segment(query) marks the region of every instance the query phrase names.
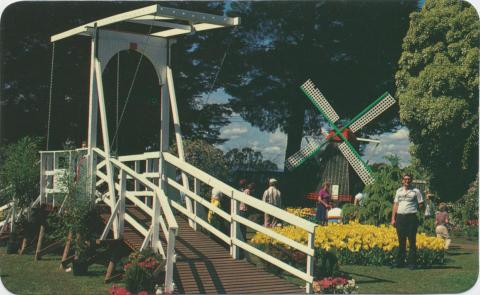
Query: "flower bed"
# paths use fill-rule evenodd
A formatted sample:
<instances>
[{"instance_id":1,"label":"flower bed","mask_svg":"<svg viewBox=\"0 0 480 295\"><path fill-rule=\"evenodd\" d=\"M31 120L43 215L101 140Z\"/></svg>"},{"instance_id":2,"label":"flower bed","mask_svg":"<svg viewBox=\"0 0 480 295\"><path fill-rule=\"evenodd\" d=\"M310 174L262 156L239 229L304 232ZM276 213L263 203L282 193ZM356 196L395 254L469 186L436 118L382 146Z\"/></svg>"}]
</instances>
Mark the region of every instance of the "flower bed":
<instances>
[{"instance_id":1,"label":"flower bed","mask_svg":"<svg viewBox=\"0 0 480 295\"><path fill-rule=\"evenodd\" d=\"M328 277L321 280L317 280L313 282L313 289L315 293L328 294L349 294L354 293L358 290L358 286L356 284L354 279L349 280L343 277Z\"/></svg>"},{"instance_id":2,"label":"flower bed","mask_svg":"<svg viewBox=\"0 0 480 295\"><path fill-rule=\"evenodd\" d=\"M396 256L398 249L398 242L395 227L382 225L381 226L365 225L352 222L344 225L338 224L332 224L328 226L319 226L316 231L315 240L315 244L317 255L321 256L328 252L336 254L340 263L345 264L372 265L390 265ZM442 264L444 261L444 242L441 238L429 237L421 233L417 235L417 248L418 264L424 266L429 266L433 264ZM294 253L290 247L261 233L257 232L251 240L251 243L262 248L272 249L276 246ZM281 228L274 228L273 230L298 242L307 245L307 234L304 230L291 226L286 226ZM265 245L271 245L274 247L265 247Z\"/></svg>"}]
</instances>

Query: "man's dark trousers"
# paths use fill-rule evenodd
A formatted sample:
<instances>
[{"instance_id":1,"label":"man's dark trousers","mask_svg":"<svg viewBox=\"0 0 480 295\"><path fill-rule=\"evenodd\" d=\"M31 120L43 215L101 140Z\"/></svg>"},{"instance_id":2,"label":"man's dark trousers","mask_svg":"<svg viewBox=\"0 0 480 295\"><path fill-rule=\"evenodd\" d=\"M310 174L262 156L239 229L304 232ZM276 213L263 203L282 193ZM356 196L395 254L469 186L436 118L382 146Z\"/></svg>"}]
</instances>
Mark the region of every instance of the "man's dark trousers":
<instances>
[{"instance_id":1,"label":"man's dark trousers","mask_svg":"<svg viewBox=\"0 0 480 295\"><path fill-rule=\"evenodd\" d=\"M395 223L399 244L399 250L396 263L400 266L404 265L406 253L406 241L408 238L409 244L409 252L408 259L407 263L411 266L416 266L416 237L418 225L417 213L412 213L410 214L397 214Z\"/></svg>"}]
</instances>

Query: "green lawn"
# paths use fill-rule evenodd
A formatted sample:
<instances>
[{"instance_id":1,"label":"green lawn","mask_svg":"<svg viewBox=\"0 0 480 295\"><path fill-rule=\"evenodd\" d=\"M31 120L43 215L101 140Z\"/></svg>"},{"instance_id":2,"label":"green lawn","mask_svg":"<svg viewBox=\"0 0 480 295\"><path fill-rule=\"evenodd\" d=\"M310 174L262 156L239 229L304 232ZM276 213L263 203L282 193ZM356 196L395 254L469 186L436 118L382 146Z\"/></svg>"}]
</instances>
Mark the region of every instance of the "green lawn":
<instances>
[{"instance_id":1,"label":"green lawn","mask_svg":"<svg viewBox=\"0 0 480 295\"><path fill-rule=\"evenodd\" d=\"M478 245L478 241L469 241L461 238L453 239L452 249L448 251L446 265L423 269L412 270L406 269L392 269L388 267L356 266L349 266L345 265L340 268L352 275L356 280L359 286L359 293L458 293L463 292L473 287L477 279L479 270Z\"/></svg>"},{"instance_id":2,"label":"green lawn","mask_svg":"<svg viewBox=\"0 0 480 295\"><path fill-rule=\"evenodd\" d=\"M479 270L478 241L470 241L460 238L455 238L451 249L447 255L448 259L446 265L425 269L412 270L404 269L392 269L387 267L341 265L341 269L354 277L359 285L359 293L411 293L459 293L467 290L473 286L477 279ZM112 285L103 283L105 267L100 265L91 265L89 275L80 277L75 276L71 273L67 273L58 269L60 261L60 256L45 256L42 261L34 262L33 255L6 255L4 246L0 250L0 273L1 279L6 288L16 294L107 294L107 289ZM292 278L286 278L297 283L302 284L299 280Z\"/></svg>"},{"instance_id":3,"label":"green lawn","mask_svg":"<svg viewBox=\"0 0 480 295\"><path fill-rule=\"evenodd\" d=\"M65 294L108 294L107 290L112 284L104 284L103 281L106 269L103 265L92 265L89 269L89 274L85 276L75 276L70 272L68 273L59 269L60 261L60 256L44 256L41 261L34 262L33 255L7 255L5 252L5 247L0 247L0 276L3 284L10 292L21 295L34 294L46 294L44 295Z\"/></svg>"}]
</instances>

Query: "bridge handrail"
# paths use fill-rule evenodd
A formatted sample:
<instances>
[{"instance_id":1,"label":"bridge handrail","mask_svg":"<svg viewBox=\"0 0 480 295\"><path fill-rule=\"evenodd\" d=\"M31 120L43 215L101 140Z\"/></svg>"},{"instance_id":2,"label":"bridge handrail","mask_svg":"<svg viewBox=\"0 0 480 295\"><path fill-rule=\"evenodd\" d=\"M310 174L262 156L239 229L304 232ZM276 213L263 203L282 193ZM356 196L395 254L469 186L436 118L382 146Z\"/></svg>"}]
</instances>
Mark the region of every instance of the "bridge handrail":
<instances>
[{"instance_id":1,"label":"bridge handrail","mask_svg":"<svg viewBox=\"0 0 480 295\"><path fill-rule=\"evenodd\" d=\"M270 204L264 202L256 198L235 189L230 186L197 168L185 162L169 153L165 152L163 154L164 159L169 163L186 172L210 186L219 189L223 194L232 198L233 199L246 204L268 214L285 221L290 224L301 228L305 230L309 233L313 233L317 225L316 224L288 212Z\"/></svg>"},{"instance_id":2,"label":"bridge handrail","mask_svg":"<svg viewBox=\"0 0 480 295\"><path fill-rule=\"evenodd\" d=\"M266 261L275 265L306 282L306 290L308 294L312 291L313 275L313 262L315 254L314 241L316 224L257 199L236 189L167 152L150 152L142 154L121 156L117 159L122 162L135 162L135 168L140 161L146 161L147 165L153 161L159 160L161 156L165 162L192 176L195 182L199 181L219 190L226 196L232 199L232 210L230 214L219 208L215 207L198 195L197 189L190 190L171 178L166 178L167 184L185 195L196 204L201 204L231 224L231 235L227 236L197 215L196 210L190 211L181 204L173 200L170 200L172 207L189 218L195 229L197 224L213 234L231 246L232 257L236 258L237 249L240 248L257 256ZM281 260L250 245L239 238L236 228L240 223L257 231L265 234L307 255L307 263L305 271L296 268ZM307 244L297 242L270 229L257 224L239 215L237 210L240 202L257 209L304 230L307 232ZM150 179L158 179L160 174L149 171L146 166L143 176Z\"/></svg>"},{"instance_id":3,"label":"bridge handrail","mask_svg":"<svg viewBox=\"0 0 480 295\"><path fill-rule=\"evenodd\" d=\"M136 172L132 169L120 161L116 159L110 158L111 163L118 168L124 171L128 175L132 177L140 182L145 186L155 192L159 197L159 201L165 215L168 224L168 228L174 230L176 234L178 230L178 225L172 210L171 209L168 199L164 193L159 189L157 185L156 185L150 181L144 176ZM105 158L106 154L101 150L97 148L93 148L93 150L100 155Z\"/></svg>"}]
</instances>

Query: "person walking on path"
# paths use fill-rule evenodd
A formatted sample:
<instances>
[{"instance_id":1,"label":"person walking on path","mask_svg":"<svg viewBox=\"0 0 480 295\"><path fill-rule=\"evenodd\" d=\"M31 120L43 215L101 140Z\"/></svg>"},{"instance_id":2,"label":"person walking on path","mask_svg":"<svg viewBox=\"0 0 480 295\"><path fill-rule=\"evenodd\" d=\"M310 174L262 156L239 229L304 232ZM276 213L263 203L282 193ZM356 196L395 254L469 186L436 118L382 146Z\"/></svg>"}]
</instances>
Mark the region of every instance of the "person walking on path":
<instances>
[{"instance_id":1,"label":"person walking on path","mask_svg":"<svg viewBox=\"0 0 480 295\"><path fill-rule=\"evenodd\" d=\"M268 188L264 191L262 199L263 201L280 208L281 206L281 193L277 188L277 180L273 178L272 177L269 181L269 188ZM276 226L277 222L276 218L265 213L264 216L264 226L267 227L272 227Z\"/></svg>"},{"instance_id":2,"label":"person walking on path","mask_svg":"<svg viewBox=\"0 0 480 295\"><path fill-rule=\"evenodd\" d=\"M425 218L430 218L434 216L435 208L434 203L432 199L433 195L427 190L425 196L425 210L424 214Z\"/></svg>"},{"instance_id":3,"label":"person walking on path","mask_svg":"<svg viewBox=\"0 0 480 295\"><path fill-rule=\"evenodd\" d=\"M241 202L239 205L239 215L244 218L247 218L248 216L248 207L245 203ZM250 183L243 191L245 194L252 195L255 185L255 183ZM240 224L241 233L244 243L246 240L246 225L242 224Z\"/></svg>"},{"instance_id":4,"label":"person walking on path","mask_svg":"<svg viewBox=\"0 0 480 295\"><path fill-rule=\"evenodd\" d=\"M407 262L410 269L416 269L416 237L418 225L418 220L417 216L418 210L423 208L423 197L420 191L412 186L412 176L409 174L404 174L402 181L402 186L396 191L392 213L391 224L396 227L399 244L399 249L395 266L400 267L404 267L406 252L406 241L408 238L409 244L409 253Z\"/></svg>"},{"instance_id":5,"label":"person walking on path","mask_svg":"<svg viewBox=\"0 0 480 295\"><path fill-rule=\"evenodd\" d=\"M328 223L328 217L327 213L329 208L331 208L330 201L331 197L329 192L330 184L328 181L325 181L322 186L321 190L319 192L317 200L316 217L316 221L321 225L327 225Z\"/></svg>"},{"instance_id":6,"label":"person walking on path","mask_svg":"<svg viewBox=\"0 0 480 295\"><path fill-rule=\"evenodd\" d=\"M439 208L439 212L436 213L435 220L436 229L435 229L437 237L441 238L445 240L445 244L444 246L445 250L448 250L451 242L447 226L448 223L449 225L449 220L447 211L447 207L445 203L440 203Z\"/></svg>"}]
</instances>

